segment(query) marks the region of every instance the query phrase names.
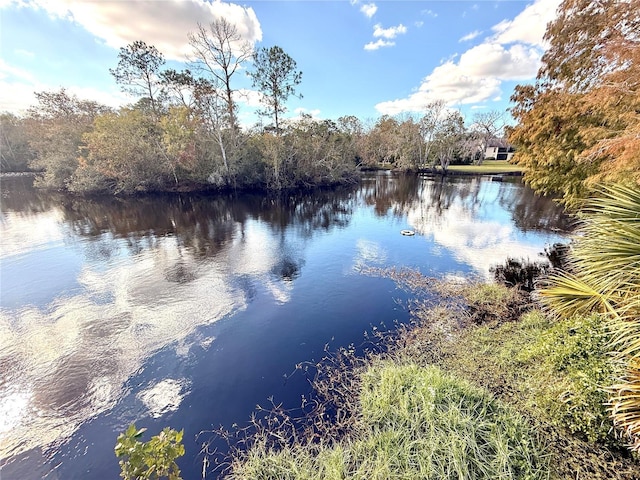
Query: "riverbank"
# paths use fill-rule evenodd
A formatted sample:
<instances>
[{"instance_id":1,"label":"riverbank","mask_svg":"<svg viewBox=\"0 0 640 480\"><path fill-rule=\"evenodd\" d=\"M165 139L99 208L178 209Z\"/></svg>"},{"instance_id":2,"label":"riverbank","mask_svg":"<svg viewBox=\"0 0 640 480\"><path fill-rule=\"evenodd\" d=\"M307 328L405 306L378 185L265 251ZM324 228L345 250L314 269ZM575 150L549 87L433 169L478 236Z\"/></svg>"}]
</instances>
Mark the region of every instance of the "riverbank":
<instances>
[{"instance_id":1,"label":"riverbank","mask_svg":"<svg viewBox=\"0 0 640 480\"><path fill-rule=\"evenodd\" d=\"M313 382L316 394L309 402L313 406L300 435L289 428L284 412L270 412L267 423L256 425L257 435L250 440L251 449L235 451L229 478L364 478L444 478L460 473L463 478L500 478L494 468L497 460L509 478L592 479L637 479L640 462L632 457L611 427L602 389L615 375L610 366L604 331L596 316L555 323L545 316L526 293L493 284L461 284L429 279L413 271L369 270L368 274L387 276L416 295L411 307L413 322L394 333L379 336L383 352L357 359L353 350L343 350L319 366ZM465 421L488 427L496 436L509 439L508 431L516 431L520 443L513 441L498 461L491 441L468 430L460 414L479 395L489 400ZM457 408L438 399L443 387ZM445 420L426 418L435 408ZM437 293L438 302L431 301L429 292ZM420 418L421 428L411 421ZM401 417L407 409L407 420Z\"/></svg>"},{"instance_id":2,"label":"riverbank","mask_svg":"<svg viewBox=\"0 0 640 480\"><path fill-rule=\"evenodd\" d=\"M292 186L285 188L275 188L264 185L244 185L237 187L230 185L221 186L210 183L206 183L189 180L159 184L138 185L134 190L114 192L107 189L97 189L84 191L64 190L68 194L84 196L132 196L148 194L168 193L173 194L200 193L204 194L238 192L263 192L269 194L277 194L297 192L315 189L332 188L356 184L359 180L359 175L355 173L351 175L344 176L338 180L314 183L305 183L304 185ZM452 176L472 176L479 175L492 176L496 180L500 180L504 177L520 177L523 173L522 169L505 161L493 161L489 160L480 165L451 165L444 174ZM40 172L1 172L0 178L23 177L33 177L38 184L38 177L44 174ZM443 175L442 169L436 168L420 169L416 173L436 175ZM389 165L388 167L370 168L361 168L358 172L385 171L397 172ZM44 189L52 189L45 185Z\"/></svg>"},{"instance_id":3,"label":"riverbank","mask_svg":"<svg viewBox=\"0 0 640 480\"><path fill-rule=\"evenodd\" d=\"M525 170L517 165L511 164L507 161L495 160L488 160L479 165L474 164L468 165L450 165L445 172L439 167L418 170L422 173L428 173L442 175L443 173L447 175L467 175L516 176L522 176Z\"/></svg>"}]
</instances>

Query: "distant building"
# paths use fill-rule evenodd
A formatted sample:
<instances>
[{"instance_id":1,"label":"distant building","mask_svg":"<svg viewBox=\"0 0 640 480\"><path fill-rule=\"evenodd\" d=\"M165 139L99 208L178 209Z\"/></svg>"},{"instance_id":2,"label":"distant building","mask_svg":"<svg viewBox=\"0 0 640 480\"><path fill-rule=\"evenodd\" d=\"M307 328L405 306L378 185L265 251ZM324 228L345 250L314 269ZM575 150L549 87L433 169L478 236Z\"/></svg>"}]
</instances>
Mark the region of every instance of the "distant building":
<instances>
[{"instance_id":1,"label":"distant building","mask_svg":"<svg viewBox=\"0 0 640 480\"><path fill-rule=\"evenodd\" d=\"M513 156L515 152L515 149L505 141L496 139L490 142L486 148L485 151L484 159L506 160L509 161Z\"/></svg>"}]
</instances>

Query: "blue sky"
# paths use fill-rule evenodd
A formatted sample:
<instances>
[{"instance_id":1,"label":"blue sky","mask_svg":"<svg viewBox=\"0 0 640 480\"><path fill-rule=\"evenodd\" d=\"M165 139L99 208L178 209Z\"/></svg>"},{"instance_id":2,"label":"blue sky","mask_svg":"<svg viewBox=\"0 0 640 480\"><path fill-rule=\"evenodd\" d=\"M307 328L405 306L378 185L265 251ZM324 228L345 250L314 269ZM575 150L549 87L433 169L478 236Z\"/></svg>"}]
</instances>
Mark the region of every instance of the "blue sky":
<instances>
[{"instance_id":1,"label":"blue sky","mask_svg":"<svg viewBox=\"0 0 640 480\"><path fill-rule=\"evenodd\" d=\"M298 90L304 97L288 101L288 116L295 117L304 112L319 118L335 119L344 115L354 115L365 121L384 115L418 114L428 102L441 99L450 107L460 109L468 120L477 112L507 109L514 85L534 80L544 48L543 36L546 25L553 17L560 0L500 1L384 1L352 0L316 1L296 0L282 1L262 0L239 3L199 0L0 0L0 111L20 112L35 102L33 92L65 88L82 98L91 98L114 107L134 101L121 92L108 71L116 66L119 48L138 39L154 45L164 54L171 68L185 68L189 48L187 34L195 30L198 22L206 25L215 18L224 17L235 24L244 37L256 47L279 45L296 61L303 76ZM248 94L240 98L242 118L247 124L253 120L257 97L251 94L251 83L243 70L235 78L235 87Z\"/></svg>"}]
</instances>

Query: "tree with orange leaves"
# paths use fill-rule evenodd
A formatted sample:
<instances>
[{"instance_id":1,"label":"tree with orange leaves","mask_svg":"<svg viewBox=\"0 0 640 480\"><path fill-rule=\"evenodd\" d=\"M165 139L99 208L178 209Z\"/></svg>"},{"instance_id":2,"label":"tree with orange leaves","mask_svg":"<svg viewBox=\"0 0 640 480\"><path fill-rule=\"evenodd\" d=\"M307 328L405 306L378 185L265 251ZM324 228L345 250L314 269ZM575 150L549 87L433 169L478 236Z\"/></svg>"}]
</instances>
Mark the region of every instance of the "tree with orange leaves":
<instances>
[{"instance_id":1,"label":"tree with orange leaves","mask_svg":"<svg viewBox=\"0 0 640 480\"><path fill-rule=\"evenodd\" d=\"M543 57L536 84L517 87L512 99L516 106L511 110L519 125L509 130L509 140L519 148L514 161L526 168L525 180L539 192L558 196L563 203L575 208L601 183L623 183L636 188L640 183L640 13L640 0L565 0L559 7L556 19L548 25L545 37L550 46Z\"/></svg>"}]
</instances>

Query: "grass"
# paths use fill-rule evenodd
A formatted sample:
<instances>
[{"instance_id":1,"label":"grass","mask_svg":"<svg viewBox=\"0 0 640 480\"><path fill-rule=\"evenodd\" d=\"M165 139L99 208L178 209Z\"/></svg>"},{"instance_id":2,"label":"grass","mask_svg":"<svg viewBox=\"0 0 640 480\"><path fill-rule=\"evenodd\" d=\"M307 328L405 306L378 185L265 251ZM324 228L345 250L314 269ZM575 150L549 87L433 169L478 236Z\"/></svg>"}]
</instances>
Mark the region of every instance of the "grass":
<instances>
[{"instance_id":1,"label":"grass","mask_svg":"<svg viewBox=\"0 0 640 480\"><path fill-rule=\"evenodd\" d=\"M242 461L236 465L230 478L239 479L449 479L547 479L545 463L535 436L523 418L491 396L487 391L455 378L436 367L423 367L413 364L399 364L386 360L375 362L362 373L358 415L350 435L333 444L310 445L298 444L278 449L270 449L266 443L257 442Z\"/></svg>"},{"instance_id":2,"label":"grass","mask_svg":"<svg viewBox=\"0 0 640 480\"><path fill-rule=\"evenodd\" d=\"M551 479L573 478L637 480L640 463L633 459L614 430L606 404L608 399L604 388L612 383L616 375L616 366L611 361L603 319L597 316L575 317L563 322L552 321L538 310L531 310L518 321L499 324L493 322L460 331L456 339L448 344L447 353L437 362L441 367L461 377L486 386L498 397L529 418L543 436L550 455Z\"/></svg>"},{"instance_id":3,"label":"grass","mask_svg":"<svg viewBox=\"0 0 640 480\"><path fill-rule=\"evenodd\" d=\"M599 315L577 316L565 321L553 321L536 308L528 294L494 284L448 282L422 276L414 271L367 269L362 273L387 276L416 296L409 306L413 319L410 325L399 326L392 334L379 334L383 352L357 358L353 348L342 350L315 366L318 371L312 381L316 394L305 401L312 406L299 426L287 412L275 412L261 425L254 425L257 435L241 439L242 447L235 450L228 473L232 479L488 479L549 479L638 480L640 460L627 450L613 428L606 405L607 395L603 388L618 374L617 365L611 362L607 332Z\"/></svg>"},{"instance_id":4,"label":"grass","mask_svg":"<svg viewBox=\"0 0 640 480\"><path fill-rule=\"evenodd\" d=\"M511 164L503 160L486 160L480 165L450 165L448 170L454 172L458 172L472 174L481 174L485 175L507 173L520 173L524 170L519 166Z\"/></svg>"},{"instance_id":5,"label":"grass","mask_svg":"<svg viewBox=\"0 0 640 480\"><path fill-rule=\"evenodd\" d=\"M494 368L483 371L484 380L495 386L506 382L510 387L510 396L516 399L520 407L535 417L544 419L590 442L602 442L614 447L620 445L612 431L609 416L605 406L608 397L602 388L612 382L615 375L606 343L606 335L600 318L596 316L575 317L565 322L551 322L537 309L524 315L520 322L499 325L486 325L464 333L465 349L455 347L448 362L463 376L478 375L478 361Z\"/></svg>"}]
</instances>

